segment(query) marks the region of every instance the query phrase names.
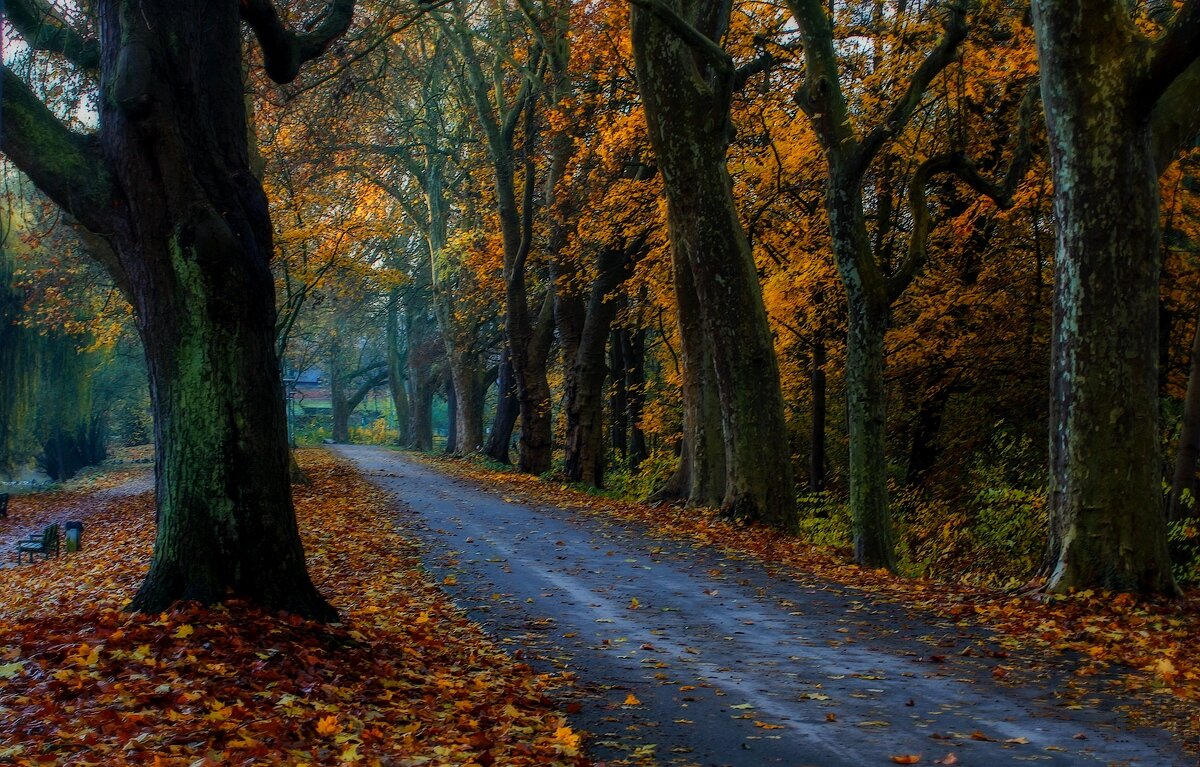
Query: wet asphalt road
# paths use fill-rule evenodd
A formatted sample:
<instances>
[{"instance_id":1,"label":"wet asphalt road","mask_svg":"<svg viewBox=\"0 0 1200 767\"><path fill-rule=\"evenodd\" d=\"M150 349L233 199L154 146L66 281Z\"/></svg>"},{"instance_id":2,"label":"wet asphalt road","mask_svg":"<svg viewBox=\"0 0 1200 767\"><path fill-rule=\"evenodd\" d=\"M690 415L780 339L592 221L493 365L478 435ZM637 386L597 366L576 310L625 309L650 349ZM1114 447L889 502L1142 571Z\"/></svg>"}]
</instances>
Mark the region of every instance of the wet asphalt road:
<instances>
[{"instance_id":1,"label":"wet asphalt road","mask_svg":"<svg viewBox=\"0 0 1200 767\"><path fill-rule=\"evenodd\" d=\"M385 447L347 446L337 449L371 481L396 496L399 525L422 544L424 561L439 581L453 573L457 584L443 588L497 639L541 669L573 670L581 685L572 724L591 733L589 751L597 761L638 763L647 757L663 765L833 767L892 764L891 756L921 755L921 765L953 755L963 767L1024 764L1197 766L1164 731L1131 729L1111 700L1075 690L1064 670L1025 667L994 638L872 599L869 594L824 580L774 577L761 564L647 536L634 526L519 501L435 471ZM992 675L997 665L1006 667L1003 683Z\"/></svg>"}]
</instances>

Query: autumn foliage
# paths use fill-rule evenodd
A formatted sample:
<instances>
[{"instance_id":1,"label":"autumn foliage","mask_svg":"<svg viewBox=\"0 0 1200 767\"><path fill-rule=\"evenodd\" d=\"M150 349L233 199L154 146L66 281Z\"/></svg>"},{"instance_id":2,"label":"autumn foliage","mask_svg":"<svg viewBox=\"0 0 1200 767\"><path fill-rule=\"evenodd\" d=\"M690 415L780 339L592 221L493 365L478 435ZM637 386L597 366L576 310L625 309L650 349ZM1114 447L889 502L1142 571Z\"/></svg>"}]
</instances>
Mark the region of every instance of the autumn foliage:
<instances>
[{"instance_id":1,"label":"autumn foliage","mask_svg":"<svg viewBox=\"0 0 1200 767\"><path fill-rule=\"evenodd\" d=\"M580 740L546 695L565 679L542 676L503 654L425 577L409 543L394 530L384 496L326 454L306 454L303 463L314 484L297 491L297 506L310 569L318 586L342 612L343 623L324 626L282 614L271 614L237 601L212 609L184 603L168 613L135 616L123 611L144 574L153 536L153 502L148 493L112 502L89 517L83 552L0 572L0 730L6 732L0 762L27 765L100 764L167 765L524 765L581 764ZM13 502L12 518L54 520L82 496L51 495L21 498Z\"/></svg>"}]
</instances>

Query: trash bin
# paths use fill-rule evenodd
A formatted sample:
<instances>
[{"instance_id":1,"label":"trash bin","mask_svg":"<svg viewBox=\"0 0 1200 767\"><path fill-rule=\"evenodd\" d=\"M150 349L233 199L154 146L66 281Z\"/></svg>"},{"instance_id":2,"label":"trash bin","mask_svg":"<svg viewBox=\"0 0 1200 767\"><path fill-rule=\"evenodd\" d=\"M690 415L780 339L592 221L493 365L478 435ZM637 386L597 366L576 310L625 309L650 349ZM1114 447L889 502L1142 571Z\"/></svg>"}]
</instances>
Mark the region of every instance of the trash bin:
<instances>
[{"instance_id":1,"label":"trash bin","mask_svg":"<svg viewBox=\"0 0 1200 767\"><path fill-rule=\"evenodd\" d=\"M79 521L69 521L65 525L66 552L73 553L81 550L81 541L83 529L83 523Z\"/></svg>"}]
</instances>

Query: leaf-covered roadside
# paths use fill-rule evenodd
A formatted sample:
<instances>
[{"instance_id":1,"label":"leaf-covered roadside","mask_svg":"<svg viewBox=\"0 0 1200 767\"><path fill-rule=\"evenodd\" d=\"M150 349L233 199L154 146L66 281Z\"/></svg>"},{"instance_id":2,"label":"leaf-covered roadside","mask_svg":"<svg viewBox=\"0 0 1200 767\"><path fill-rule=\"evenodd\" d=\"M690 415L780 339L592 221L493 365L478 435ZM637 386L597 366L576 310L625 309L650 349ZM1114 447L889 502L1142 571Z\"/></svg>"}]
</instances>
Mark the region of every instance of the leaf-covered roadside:
<instances>
[{"instance_id":1,"label":"leaf-covered roadside","mask_svg":"<svg viewBox=\"0 0 1200 767\"><path fill-rule=\"evenodd\" d=\"M527 475L493 469L473 461L426 455L414 455L442 470L512 496L645 526L653 536L686 542L693 547L717 547L737 557L754 557L785 578L788 573L817 575L958 622L963 626L980 625L997 632L1007 651L992 674L1002 683L1009 670L1022 666L1036 667L1052 653L1069 659L1081 692L1092 685L1088 678L1102 678L1133 704L1128 712L1135 720L1176 730L1184 742L1200 746L1200 598L1195 589L1176 602L1139 602L1130 596L1084 592L1065 597L1020 595L956 583L901 578L883 571L863 570L830 550L757 526L747 526L722 519L712 510L637 503L601 497Z\"/></svg>"},{"instance_id":2,"label":"leaf-covered roadside","mask_svg":"<svg viewBox=\"0 0 1200 767\"><path fill-rule=\"evenodd\" d=\"M152 543L154 510L149 493L114 502L90 516L83 553L0 572L0 762L22 765L343 765L526 765L581 764L580 739L546 696L553 685L567 681L545 677L504 655L427 580L409 543L395 532L386 514L386 498L329 455L309 452L302 461L313 485L296 489L297 510L313 579L343 614L343 625L323 626L233 603L215 609L185 604L172 613L146 616L121 612L144 574Z\"/></svg>"}]
</instances>

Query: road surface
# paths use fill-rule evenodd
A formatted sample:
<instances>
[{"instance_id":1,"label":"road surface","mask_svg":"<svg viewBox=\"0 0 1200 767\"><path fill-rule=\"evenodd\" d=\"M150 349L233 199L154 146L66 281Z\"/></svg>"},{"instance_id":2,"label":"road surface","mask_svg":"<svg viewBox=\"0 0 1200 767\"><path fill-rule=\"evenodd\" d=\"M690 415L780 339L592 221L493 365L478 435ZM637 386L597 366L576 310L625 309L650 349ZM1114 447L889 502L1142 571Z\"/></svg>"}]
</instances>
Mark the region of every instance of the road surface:
<instances>
[{"instance_id":1,"label":"road surface","mask_svg":"<svg viewBox=\"0 0 1200 767\"><path fill-rule=\"evenodd\" d=\"M581 691L571 723L591 733L589 753L600 762L652 760L662 765L832 767L892 764L891 756L921 755L920 765L945 760L969 767L997 765L1197 765L1166 732L1131 729L1110 698L1084 695L1068 686L1066 669L1011 671L1001 683L991 673L996 665L1021 666L1017 659L997 659L1003 653L992 637L873 599L870 594L817 578L772 577L761 564L652 537L631 524L523 502L438 472L391 449L347 445L337 449L371 481L395 496L398 525L422 545L424 562L439 581L452 574L456 584L444 587L469 614L510 649L543 669L569 669L578 676Z\"/></svg>"}]
</instances>

